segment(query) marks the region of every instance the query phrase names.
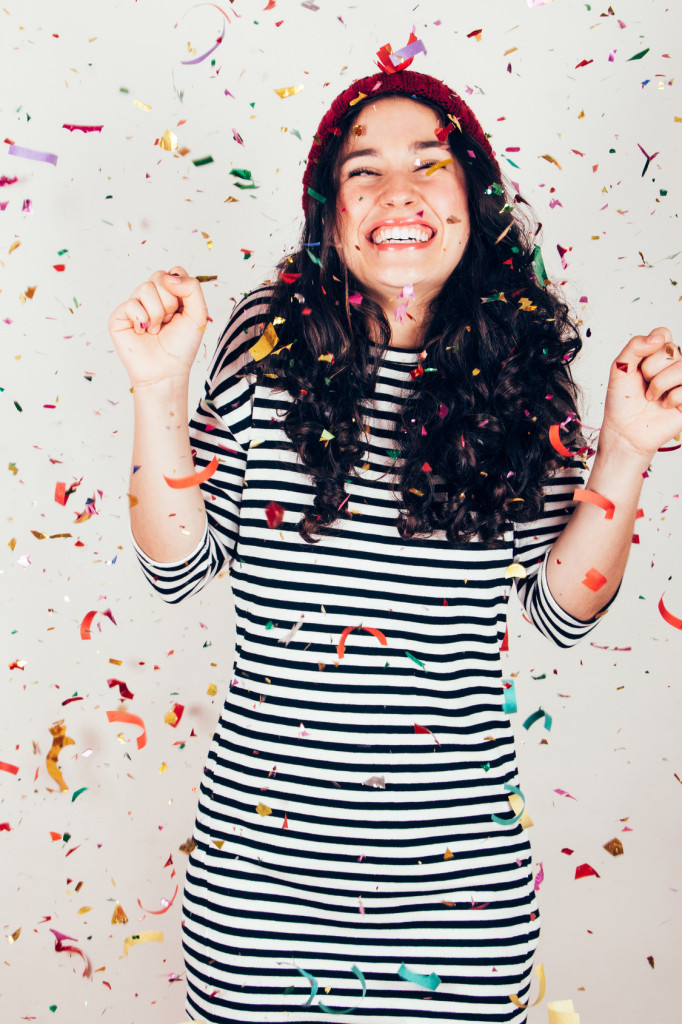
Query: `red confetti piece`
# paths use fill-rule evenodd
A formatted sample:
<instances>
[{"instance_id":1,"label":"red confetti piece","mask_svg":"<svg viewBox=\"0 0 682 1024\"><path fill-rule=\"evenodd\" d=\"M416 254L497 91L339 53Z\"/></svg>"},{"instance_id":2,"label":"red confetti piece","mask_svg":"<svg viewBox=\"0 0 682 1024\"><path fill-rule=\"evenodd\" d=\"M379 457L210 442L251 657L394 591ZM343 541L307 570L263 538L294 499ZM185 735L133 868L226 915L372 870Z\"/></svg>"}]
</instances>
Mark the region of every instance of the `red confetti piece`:
<instances>
[{"instance_id":1,"label":"red confetti piece","mask_svg":"<svg viewBox=\"0 0 682 1024\"><path fill-rule=\"evenodd\" d=\"M69 124L63 124L62 127L70 131L79 130L85 133L92 132L101 132L103 129L103 125L87 126L83 125Z\"/></svg>"},{"instance_id":2,"label":"red confetti piece","mask_svg":"<svg viewBox=\"0 0 682 1024\"><path fill-rule=\"evenodd\" d=\"M572 855L574 851L570 848L561 848L561 853L568 855Z\"/></svg>"},{"instance_id":3,"label":"red confetti piece","mask_svg":"<svg viewBox=\"0 0 682 1024\"><path fill-rule=\"evenodd\" d=\"M286 272L280 272L280 276L285 283L289 284L293 284L301 275L300 273Z\"/></svg>"},{"instance_id":4,"label":"red confetti piece","mask_svg":"<svg viewBox=\"0 0 682 1024\"><path fill-rule=\"evenodd\" d=\"M286 510L274 501L268 504L265 509L265 512L269 528L277 528L282 523L284 516Z\"/></svg>"},{"instance_id":5,"label":"red confetti piece","mask_svg":"<svg viewBox=\"0 0 682 1024\"><path fill-rule=\"evenodd\" d=\"M76 940L53 929L49 929L55 935L55 952L62 952L76 953L82 957L85 963L85 967L83 973L83 977L89 977L91 969L89 961L85 953L78 946L68 946L64 945L64 940L72 941Z\"/></svg>"},{"instance_id":6,"label":"red confetti piece","mask_svg":"<svg viewBox=\"0 0 682 1024\"><path fill-rule=\"evenodd\" d=\"M509 651L509 645L508 626L505 627L505 634L500 648L500 652Z\"/></svg>"},{"instance_id":7,"label":"red confetti piece","mask_svg":"<svg viewBox=\"0 0 682 1024\"><path fill-rule=\"evenodd\" d=\"M590 865L585 863L576 867L575 879L591 876L595 876L599 878L600 876L596 870Z\"/></svg>"},{"instance_id":8,"label":"red confetti piece","mask_svg":"<svg viewBox=\"0 0 682 1024\"><path fill-rule=\"evenodd\" d=\"M349 626L344 629L337 647L337 654L340 660L344 657L346 640L349 634L356 629L363 629L369 632L377 638L382 645L387 646L388 644L385 635L379 630L372 627L366 627L362 626Z\"/></svg>"},{"instance_id":9,"label":"red confetti piece","mask_svg":"<svg viewBox=\"0 0 682 1024\"><path fill-rule=\"evenodd\" d=\"M107 680L109 688L116 686L118 686L121 698L126 699L134 699L134 694L129 689L126 683L116 679L112 678Z\"/></svg>"},{"instance_id":10,"label":"red confetti piece","mask_svg":"<svg viewBox=\"0 0 682 1024\"><path fill-rule=\"evenodd\" d=\"M0 771L4 771L16 775L19 771L19 767L15 765L4 762L0 762Z\"/></svg>"},{"instance_id":11,"label":"red confetti piece","mask_svg":"<svg viewBox=\"0 0 682 1024\"><path fill-rule=\"evenodd\" d=\"M675 616L666 609L663 599L665 595L662 595L659 601L658 608L660 614L666 622L678 630L682 630L682 619Z\"/></svg>"},{"instance_id":12,"label":"red confetti piece","mask_svg":"<svg viewBox=\"0 0 682 1024\"><path fill-rule=\"evenodd\" d=\"M162 900L166 905L160 910L155 911L144 908L139 899L137 900L138 904L145 913L156 915L163 914L167 912L173 904L180 888L176 885L175 891L170 901Z\"/></svg>"},{"instance_id":13,"label":"red confetti piece","mask_svg":"<svg viewBox=\"0 0 682 1024\"><path fill-rule=\"evenodd\" d=\"M596 569L591 567L586 574L586 576L582 583L593 591L597 591L607 582L607 578Z\"/></svg>"},{"instance_id":14,"label":"red confetti piece","mask_svg":"<svg viewBox=\"0 0 682 1024\"><path fill-rule=\"evenodd\" d=\"M282 829L288 829L288 821L287 814L285 811L284 821L283 819Z\"/></svg>"},{"instance_id":15,"label":"red confetti piece","mask_svg":"<svg viewBox=\"0 0 682 1024\"><path fill-rule=\"evenodd\" d=\"M171 713L166 720L173 728L176 728L180 721L184 713L184 706L176 702L173 706ZM175 719L173 722L173 715Z\"/></svg>"},{"instance_id":16,"label":"red confetti piece","mask_svg":"<svg viewBox=\"0 0 682 1024\"><path fill-rule=\"evenodd\" d=\"M622 372L627 373L628 371L629 365L628 363L620 362L617 361L616 364L617 369Z\"/></svg>"},{"instance_id":17,"label":"red confetti piece","mask_svg":"<svg viewBox=\"0 0 682 1024\"><path fill-rule=\"evenodd\" d=\"M0 822L0 831L11 831L11 828L9 822Z\"/></svg>"},{"instance_id":18,"label":"red confetti piece","mask_svg":"<svg viewBox=\"0 0 682 1024\"><path fill-rule=\"evenodd\" d=\"M435 130L435 134L440 142L445 142L445 141L452 130L454 130L454 125L455 124L451 123L447 125L442 127Z\"/></svg>"},{"instance_id":19,"label":"red confetti piece","mask_svg":"<svg viewBox=\"0 0 682 1024\"><path fill-rule=\"evenodd\" d=\"M126 724L132 724L137 725L142 728L142 733L137 737L136 741L138 749L142 749L147 744L147 737L146 728L143 719L137 715L123 711L107 711L107 718L109 722L118 722Z\"/></svg>"},{"instance_id":20,"label":"red confetti piece","mask_svg":"<svg viewBox=\"0 0 682 1024\"><path fill-rule=\"evenodd\" d=\"M414 723L414 730L416 734L430 734L438 746L442 746L430 729L421 725Z\"/></svg>"},{"instance_id":21,"label":"red confetti piece","mask_svg":"<svg viewBox=\"0 0 682 1024\"><path fill-rule=\"evenodd\" d=\"M79 701L83 700L84 698L80 696L75 696L66 699L61 702L62 706L66 706L72 702Z\"/></svg>"},{"instance_id":22,"label":"red confetti piece","mask_svg":"<svg viewBox=\"0 0 682 1024\"><path fill-rule=\"evenodd\" d=\"M55 501L63 506L67 505L66 504L66 486L65 482L57 482L55 488Z\"/></svg>"},{"instance_id":23,"label":"red confetti piece","mask_svg":"<svg viewBox=\"0 0 682 1024\"><path fill-rule=\"evenodd\" d=\"M605 511L605 519L612 519L615 511L615 504L597 492L583 488L575 488L573 496L573 500L579 502L589 503L601 508Z\"/></svg>"},{"instance_id":24,"label":"red confetti piece","mask_svg":"<svg viewBox=\"0 0 682 1024\"><path fill-rule=\"evenodd\" d=\"M393 52L390 44L387 44L378 51L376 55L379 59L377 65L381 71L391 74L402 71L409 67L412 63L414 58L410 57L396 65L394 65L389 55ZM408 46L418 41L417 36L411 32L408 41Z\"/></svg>"},{"instance_id":25,"label":"red confetti piece","mask_svg":"<svg viewBox=\"0 0 682 1024\"><path fill-rule=\"evenodd\" d=\"M176 489L182 489L198 485L205 482L213 476L217 470L219 463L217 456L214 456L211 462L200 471L181 478L170 478L164 475L164 479L169 487Z\"/></svg>"},{"instance_id":26,"label":"red confetti piece","mask_svg":"<svg viewBox=\"0 0 682 1024\"><path fill-rule=\"evenodd\" d=\"M682 442L675 445L661 447L656 450L659 452L667 452L679 450L682 446Z\"/></svg>"},{"instance_id":27,"label":"red confetti piece","mask_svg":"<svg viewBox=\"0 0 682 1024\"><path fill-rule=\"evenodd\" d=\"M117 624L111 611L107 610L101 613L95 610L87 613L82 620L80 627L80 635L83 640L91 640L91 632L90 628L94 619L97 614L101 614L107 616L116 626Z\"/></svg>"}]
</instances>

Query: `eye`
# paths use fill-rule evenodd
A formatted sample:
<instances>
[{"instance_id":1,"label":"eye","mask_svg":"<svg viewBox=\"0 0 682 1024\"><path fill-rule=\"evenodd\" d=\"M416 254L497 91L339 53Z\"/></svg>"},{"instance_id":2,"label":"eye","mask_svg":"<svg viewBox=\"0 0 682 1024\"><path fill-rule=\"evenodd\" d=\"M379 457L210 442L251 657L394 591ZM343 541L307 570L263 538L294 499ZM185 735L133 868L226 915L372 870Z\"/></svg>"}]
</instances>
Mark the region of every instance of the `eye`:
<instances>
[{"instance_id":1,"label":"eye","mask_svg":"<svg viewBox=\"0 0 682 1024\"><path fill-rule=\"evenodd\" d=\"M426 170L435 165L437 161L433 160L431 161L426 161L422 162L418 161L417 162L416 170Z\"/></svg>"},{"instance_id":2,"label":"eye","mask_svg":"<svg viewBox=\"0 0 682 1024\"><path fill-rule=\"evenodd\" d=\"M355 168L348 173L348 178L350 178L364 174L376 175L377 172L371 170L366 168Z\"/></svg>"}]
</instances>

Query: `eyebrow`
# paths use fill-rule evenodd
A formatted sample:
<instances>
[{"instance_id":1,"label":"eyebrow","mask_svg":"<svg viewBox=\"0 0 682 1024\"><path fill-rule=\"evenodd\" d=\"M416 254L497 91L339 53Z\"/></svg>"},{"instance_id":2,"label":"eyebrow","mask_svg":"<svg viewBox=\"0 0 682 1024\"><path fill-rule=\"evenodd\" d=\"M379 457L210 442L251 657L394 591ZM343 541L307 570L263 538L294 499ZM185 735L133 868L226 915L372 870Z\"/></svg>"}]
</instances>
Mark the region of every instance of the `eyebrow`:
<instances>
[{"instance_id":1,"label":"eyebrow","mask_svg":"<svg viewBox=\"0 0 682 1024\"><path fill-rule=\"evenodd\" d=\"M446 143L435 140L416 141L410 148L411 152L420 152L427 149L436 148L444 149L449 151L449 147ZM378 150L371 148L355 150L348 154L340 161L339 168L343 167L345 163L354 158L373 157L377 157L381 155Z\"/></svg>"}]
</instances>

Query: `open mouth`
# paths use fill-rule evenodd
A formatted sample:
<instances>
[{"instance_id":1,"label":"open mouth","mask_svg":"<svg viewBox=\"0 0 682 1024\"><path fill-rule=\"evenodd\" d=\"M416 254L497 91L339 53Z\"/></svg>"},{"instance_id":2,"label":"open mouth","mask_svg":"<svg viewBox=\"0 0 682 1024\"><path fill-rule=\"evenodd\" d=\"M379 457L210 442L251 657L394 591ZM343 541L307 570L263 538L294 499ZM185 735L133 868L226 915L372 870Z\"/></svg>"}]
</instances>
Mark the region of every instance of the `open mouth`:
<instances>
[{"instance_id":1,"label":"open mouth","mask_svg":"<svg viewBox=\"0 0 682 1024\"><path fill-rule=\"evenodd\" d=\"M387 225L376 229L369 235L369 241L376 246L401 245L417 245L429 243L436 233L428 226L412 225L401 227L393 225Z\"/></svg>"}]
</instances>

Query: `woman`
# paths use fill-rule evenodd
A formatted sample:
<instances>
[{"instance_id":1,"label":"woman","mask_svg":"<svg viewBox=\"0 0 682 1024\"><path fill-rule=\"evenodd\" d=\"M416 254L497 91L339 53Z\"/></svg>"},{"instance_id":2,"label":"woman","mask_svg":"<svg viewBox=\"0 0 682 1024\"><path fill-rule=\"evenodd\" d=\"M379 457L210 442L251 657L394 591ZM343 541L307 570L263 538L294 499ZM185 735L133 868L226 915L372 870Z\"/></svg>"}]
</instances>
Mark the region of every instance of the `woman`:
<instances>
[{"instance_id":1,"label":"woman","mask_svg":"<svg viewBox=\"0 0 682 1024\"><path fill-rule=\"evenodd\" d=\"M190 1018L213 1022L305 1022L322 1011L385 1021L523 1022L539 928L528 838L522 827L513 741L499 659L510 589L515 583L530 619L544 635L567 647L592 630L618 589L629 550L643 474L656 450L682 428L682 360L665 327L631 339L612 365L603 424L587 487L595 504L571 502L584 481L581 463L557 450L582 446L569 365L582 344L565 305L547 289L530 230L519 221L521 197L507 196L490 144L471 111L455 93L429 76L404 71L361 79L343 92L320 123L304 178L305 227L300 248L280 265L277 283L259 288L239 303L220 338L197 411L185 427L189 372L208 320L200 285L182 268L156 273L111 315L110 331L133 386L135 413L131 532L143 571L161 598L180 602L229 567L238 620L234 677L207 759L185 889L183 930ZM169 487L163 478L186 478L218 457L217 469L197 486Z\"/></svg>"}]
</instances>

